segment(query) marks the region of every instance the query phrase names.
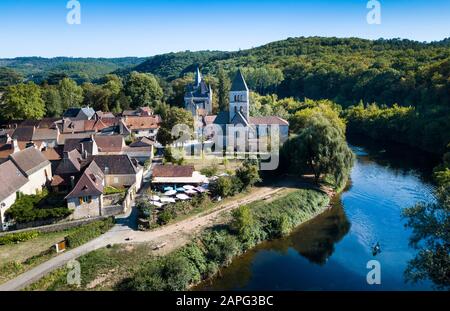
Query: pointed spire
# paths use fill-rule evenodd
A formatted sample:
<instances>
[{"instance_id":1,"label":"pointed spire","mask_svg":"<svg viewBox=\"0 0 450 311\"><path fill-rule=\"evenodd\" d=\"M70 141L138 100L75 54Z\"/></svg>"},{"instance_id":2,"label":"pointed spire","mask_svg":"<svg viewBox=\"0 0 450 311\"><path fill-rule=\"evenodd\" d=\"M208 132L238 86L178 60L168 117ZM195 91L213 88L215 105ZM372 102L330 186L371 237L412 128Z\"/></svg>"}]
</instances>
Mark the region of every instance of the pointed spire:
<instances>
[{"instance_id":1,"label":"pointed spire","mask_svg":"<svg viewBox=\"0 0 450 311\"><path fill-rule=\"evenodd\" d=\"M242 73L240 69L238 69L238 71L236 74L236 75L233 80L231 88L231 91L249 91L246 83Z\"/></svg>"},{"instance_id":2,"label":"pointed spire","mask_svg":"<svg viewBox=\"0 0 450 311\"><path fill-rule=\"evenodd\" d=\"M198 86L199 86L202 80L202 78L200 70L198 66L197 65L195 80L195 85Z\"/></svg>"}]
</instances>

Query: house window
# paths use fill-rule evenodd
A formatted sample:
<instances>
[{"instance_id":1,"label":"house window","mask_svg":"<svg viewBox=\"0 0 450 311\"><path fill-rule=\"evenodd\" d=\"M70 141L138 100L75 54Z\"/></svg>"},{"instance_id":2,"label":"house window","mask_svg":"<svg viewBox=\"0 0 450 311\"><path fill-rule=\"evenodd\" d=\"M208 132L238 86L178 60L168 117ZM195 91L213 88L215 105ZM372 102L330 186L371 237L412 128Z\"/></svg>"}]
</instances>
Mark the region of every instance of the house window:
<instances>
[{"instance_id":1,"label":"house window","mask_svg":"<svg viewBox=\"0 0 450 311\"><path fill-rule=\"evenodd\" d=\"M90 196L82 196L84 197L80 197L79 200L80 205L85 204L90 204L92 201L92 197Z\"/></svg>"}]
</instances>

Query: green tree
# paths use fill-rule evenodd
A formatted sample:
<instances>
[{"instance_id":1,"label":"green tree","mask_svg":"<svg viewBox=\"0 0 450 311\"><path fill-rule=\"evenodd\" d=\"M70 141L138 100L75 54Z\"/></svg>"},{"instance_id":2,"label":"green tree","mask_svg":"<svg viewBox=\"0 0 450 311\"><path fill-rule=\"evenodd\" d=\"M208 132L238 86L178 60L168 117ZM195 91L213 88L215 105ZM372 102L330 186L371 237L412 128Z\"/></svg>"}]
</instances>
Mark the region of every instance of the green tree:
<instances>
[{"instance_id":1,"label":"green tree","mask_svg":"<svg viewBox=\"0 0 450 311\"><path fill-rule=\"evenodd\" d=\"M284 145L281 152L281 163L286 164L288 171L300 175L311 173L313 174L317 183L323 177L331 177L335 186L339 188L345 185L354 161L354 155L348 146L345 137L340 128L334 126L326 117L319 115L314 115L305 125L298 135L288 140Z\"/></svg>"},{"instance_id":2,"label":"green tree","mask_svg":"<svg viewBox=\"0 0 450 311\"><path fill-rule=\"evenodd\" d=\"M73 107L79 107L83 101L83 91L82 87L78 86L76 82L68 78L64 78L59 82L58 87L59 92L61 97L62 107L64 110Z\"/></svg>"},{"instance_id":3,"label":"green tree","mask_svg":"<svg viewBox=\"0 0 450 311\"><path fill-rule=\"evenodd\" d=\"M406 227L411 228L413 233L410 239L410 244L419 251L417 254L409 263L405 271L406 280L414 283L428 279L432 281L437 288L450 290L450 190L450 184L441 187L437 192L437 198L436 202L427 204L420 203L413 207L405 209L402 214L407 221Z\"/></svg>"},{"instance_id":4,"label":"green tree","mask_svg":"<svg viewBox=\"0 0 450 311\"><path fill-rule=\"evenodd\" d=\"M218 80L218 88L217 93L218 103L218 107L219 111L224 111L228 110L229 100L229 92L231 87L231 83L230 80L223 67L220 67L217 74Z\"/></svg>"},{"instance_id":5,"label":"green tree","mask_svg":"<svg viewBox=\"0 0 450 311\"><path fill-rule=\"evenodd\" d=\"M164 146L169 145L176 141L187 139L191 138L194 124L194 120L192 114L188 111L184 109L176 107L160 107L157 111L161 112L161 116L163 121L157 134L157 140ZM184 125L188 127L185 129L179 128L180 130L177 135L173 135L171 130L178 126Z\"/></svg>"},{"instance_id":6,"label":"green tree","mask_svg":"<svg viewBox=\"0 0 450 311\"><path fill-rule=\"evenodd\" d=\"M23 77L21 74L10 68L4 67L0 67L0 91L5 89L7 86L11 86L12 85L17 84L23 81Z\"/></svg>"},{"instance_id":7,"label":"green tree","mask_svg":"<svg viewBox=\"0 0 450 311\"><path fill-rule=\"evenodd\" d=\"M252 187L254 184L261 181L258 168L258 163L255 161L250 160L246 160L236 171L236 176L240 179L242 183L244 188Z\"/></svg>"},{"instance_id":8,"label":"green tree","mask_svg":"<svg viewBox=\"0 0 450 311\"><path fill-rule=\"evenodd\" d=\"M163 91L159 84L157 79L151 74L140 73L136 72L132 72L126 79L124 89L125 95L129 97L131 101L131 107L136 108L146 106L150 106L154 107L158 101L162 99L163 95Z\"/></svg>"},{"instance_id":9,"label":"green tree","mask_svg":"<svg viewBox=\"0 0 450 311\"><path fill-rule=\"evenodd\" d=\"M50 117L57 117L61 116L63 112L61 96L56 86L50 85L45 87L44 87L42 91L42 97L44 101L46 108L47 116Z\"/></svg>"},{"instance_id":10,"label":"green tree","mask_svg":"<svg viewBox=\"0 0 450 311\"><path fill-rule=\"evenodd\" d=\"M233 230L238 233L240 240L244 242L251 242L254 238L254 227L256 224L251 209L247 206L240 206L239 208L234 210L232 214L233 219L230 225Z\"/></svg>"},{"instance_id":11,"label":"green tree","mask_svg":"<svg viewBox=\"0 0 450 311\"><path fill-rule=\"evenodd\" d=\"M45 113L45 105L43 100L42 100L40 87L32 82L22 83L7 87L3 96L2 111L3 116L7 119L16 119L20 120L27 119L40 119L44 117Z\"/></svg>"}]
</instances>

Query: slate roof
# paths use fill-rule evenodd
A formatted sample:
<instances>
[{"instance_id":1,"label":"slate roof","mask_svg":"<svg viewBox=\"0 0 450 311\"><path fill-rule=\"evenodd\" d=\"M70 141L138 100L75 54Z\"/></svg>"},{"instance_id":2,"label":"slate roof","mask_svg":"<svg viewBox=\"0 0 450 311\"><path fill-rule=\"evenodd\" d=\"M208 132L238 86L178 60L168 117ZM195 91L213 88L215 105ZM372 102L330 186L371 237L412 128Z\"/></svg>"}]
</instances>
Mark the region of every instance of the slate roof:
<instances>
[{"instance_id":1,"label":"slate roof","mask_svg":"<svg viewBox=\"0 0 450 311\"><path fill-rule=\"evenodd\" d=\"M123 136L117 135L112 136L108 136L104 135L106 136L95 136L94 139L98 147L100 152L120 152L124 146L125 145Z\"/></svg>"},{"instance_id":2,"label":"slate roof","mask_svg":"<svg viewBox=\"0 0 450 311\"><path fill-rule=\"evenodd\" d=\"M93 157L93 162L95 162L105 175L128 175L137 173L137 168L128 155L99 155Z\"/></svg>"},{"instance_id":3,"label":"slate roof","mask_svg":"<svg viewBox=\"0 0 450 311\"><path fill-rule=\"evenodd\" d=\"M57 140L58 136L58 131L57 129L41 128L37 128L34 132L32 138L33 141L48 140Z\"/></svg>"},{"instance_id":4,"label":"slate roof","mask_svg":"<svg viewBox=\"0 0 450 311\"><path fill-rule=\"evenodd\" d=\"M153 167L152 172L152 176L155 177L192 177L192 176L194 172L195 171L194 166L190 165L157 165Z\"/></svg>"},{"instance_id":5,"label":"slate roof","mask_svg":"<svg viewBox=\"0 0 450 311\"><path fill-rule=\"evenodd\" d=\"M11 159L20 170L27 176L29 176L35 172L50 164L50 163L41 152L33 147L30 147L26 149L15 153L10 155Z\"/></svg>"},{"instance_id":6,"label":"slate roof","mask_svg":"<svg viewBox=\"0 0 450 311\"><path fill-rule=\"evenodd\" d=\"M64 148L63 152L69 152L73 150L77 150L80 154L81 153L85 150L90 154L92 154L93 148L93 142L90 136L89 138L85 138L77 139L78 138L72 139L66 139L65 141Z\"/></svg>"},{"instance_id":7,"label":"slate roof","mask_svg":"<svg viewBox=\"0 0 450 311\"><path fill-rule=\"evenodd\" d=\"M234 78L232 83L231 90L232 91L249 91L249 90L246 83L242 73L240 69L239 69Z\"/></svg>"},{"instance_id":8,"label":"slate roof","mask_svg":"<svg viewBox=\"0 0 450 311\"><path fill-rule=\"evenodd\" d=\"M70 108L65 111L63 115L64 118L76 119L83 120L90 120L95 114L95 110L89 107L84 107L82 108Z\"/></svg>"},{"instance_id":9,"label":"slate roof","mask_svg":"<svg viewBox=\"0 0 450 311\"><path fill-rule=\"evenodd\" d=\"M2 201L11 195L17 192L23 186L29 181L16 166L10 159L4 163L0 165L0 201Z\"/></svg>"},{"instance_id":10,"label":"slate roof","mask_svg":"<svg viewBox=\"0 0 450 311\"><path fill-rule=\"evenodd\" d=\"M223 125L228 124L229 122L229 112L227 111L220 111L219 113L214 120L214 124Z\"/></svg>"},{"instance_id":11,"label":"slate roof","mask_svg":"<svg viewBox=\"0 0 450 311\"><path fill-rule=\"evenodd\" d=\"M69 108L64 112L63 117L66 118L73 118L77 117L80 111L80 108Z\"/></svg>"},{"instance_id":12,"label":"slate roof","mask_svg":"<svg viewBox=\"0 0 450 311\"><path fill-rule=\"evenodd\" d=\"M71 192L65 198L70 198L88 196L98 196L103 194L104 185L103 187L104 176L99 167L93 161L89 166L82 175Z\"/></svg>"},{"instance_id":13,"label":"slate roof","mask_svg":"<svg viewBox=\"0 0 450 311\"><path fill-rule=\"evenodd\" d=\"M265 116L261 117L250 117L249 119L249 123L255 125L270 125L274 124L281 125L289 125L289 122L279 117L275 116Z\"/></svg>"},{"instance_id":14,"label":"slate roof","mask_svg":"<svg viewBox=\"0 0 450 311\"><path fill-rule=\"evenodd\" d=\"M75 149L71 151L66 153L65 153L63 158L59 164L55 171L55 174L62 175L74 174L80 172L81 168L81 165L79 161L81 157L80 153Z\"/></svg>"},{"instance_id":15,"label":"slate roof","mask_svg":"<svg viewBox=\"0 0 450 311\"><path fill-rule=\"evenodd\" d=\"M151 146L155 144L155 141L152 140L145 137L141 137L141 138L137 140L137 141L130 144L129 147L147 147Z\"/></svg>"},{"instance_id":16,"label":"slate roof","mask_svg":"<svg viewBox=\"0 0 450 311\"><path fill-rule=\"evenodd\" d=\"M35 130L35 127L33 126L25 126L21 127L18 127L14 132L12 135L13 140L14 139L16 139L19 141L31 141Z\"/></svg>"}]
</instances>

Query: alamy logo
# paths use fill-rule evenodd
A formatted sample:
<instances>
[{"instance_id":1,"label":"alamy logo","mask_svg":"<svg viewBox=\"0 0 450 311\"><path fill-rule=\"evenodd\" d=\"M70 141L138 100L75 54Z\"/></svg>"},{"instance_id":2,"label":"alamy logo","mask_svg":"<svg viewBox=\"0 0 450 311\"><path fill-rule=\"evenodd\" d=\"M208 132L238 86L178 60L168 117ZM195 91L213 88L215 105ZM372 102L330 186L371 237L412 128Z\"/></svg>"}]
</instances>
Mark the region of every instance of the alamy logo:
<instances>
[{"instance_id":1,"label":"alamy logo","mask_svg":"<svg viewBox=\"0 0 450 311\"><path fill-rule=\"evenodd\" d=\"M367 15L366 18L368 24L381 24L381 3L377 0L369 0L367 4L367 9L371 9L370 10Z\"/></svg>"},{"instance_id":2,"label":"alamy logo","mask_svg":"<svg viewBox=\"0 0 450 311\"><path fill-rule=\"evenodd\" d=\"M67 2L66 8L70 10L67 14L66 20L69 25L77 25L81 24L81 5L79 1L75 0L71 0Z\"/></svg>"},{"instance_id":3,"label":"alamy logo","mask_svg":"<svg viewBox=\"0 0 450 311\"><path fill-rule=\"evenodd\" d=\"M381 283L381 265L379 261L375 260L371 260L367 263L366 267L367 269L371 269L367 274L366 279L368 284L371 285L380 285Z\"/></svg>"}]
</instances>

